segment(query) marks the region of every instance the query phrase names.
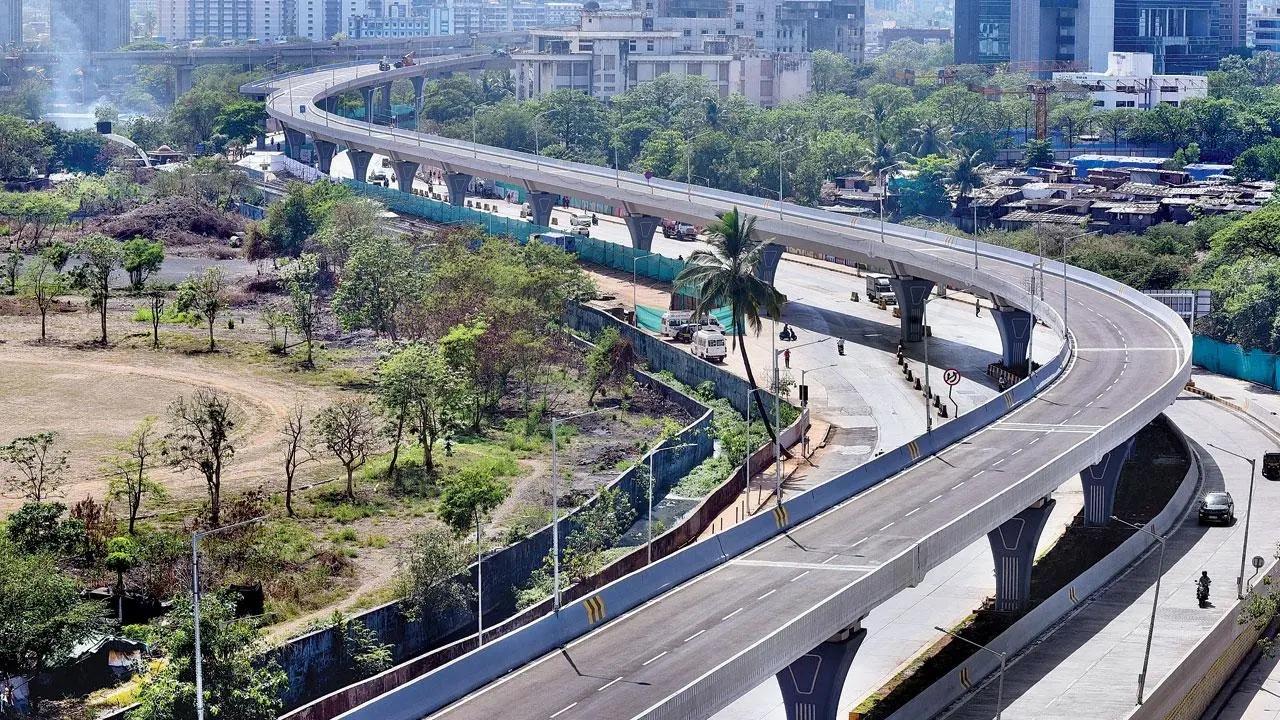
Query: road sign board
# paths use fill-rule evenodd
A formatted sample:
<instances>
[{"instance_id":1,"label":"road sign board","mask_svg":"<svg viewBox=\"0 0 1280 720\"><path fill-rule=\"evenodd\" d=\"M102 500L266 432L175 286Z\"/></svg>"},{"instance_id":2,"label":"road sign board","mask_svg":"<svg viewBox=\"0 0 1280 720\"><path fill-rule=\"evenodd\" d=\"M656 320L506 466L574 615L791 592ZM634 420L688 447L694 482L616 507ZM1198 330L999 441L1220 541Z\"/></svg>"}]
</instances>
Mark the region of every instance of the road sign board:
<instances>
[{"instance_id":1,"label":"road sign board","mask_svg":"<svg viewBox=\"0 0 1280 720\"><path fill-rule=\"evenodd\" d=\"M943 380L949 386L954 386L958 384L960 380L960 374L958 370L954 368L948 368L944 373Z\"/></svg>"}]
</instances>

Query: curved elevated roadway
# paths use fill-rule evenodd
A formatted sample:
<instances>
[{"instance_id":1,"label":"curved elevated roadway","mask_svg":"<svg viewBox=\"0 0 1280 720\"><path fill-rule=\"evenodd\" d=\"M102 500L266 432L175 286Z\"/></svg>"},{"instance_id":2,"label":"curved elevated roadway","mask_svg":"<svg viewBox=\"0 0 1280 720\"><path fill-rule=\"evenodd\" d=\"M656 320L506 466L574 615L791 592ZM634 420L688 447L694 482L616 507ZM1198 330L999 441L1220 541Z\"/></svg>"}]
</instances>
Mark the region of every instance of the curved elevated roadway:
<instances>
[{"instance_id":1,"label":"curved elevated roadway","mask_svg":"<svg viewBox=\"0 0 1280 720\"><path fill-rule=\"evenodd\" d=\"M889 266L897 276L929 279L972 289L1034 313L1069 339L1059 357L1028 380L1040 391L1016 408L1012 392L1001 396L1013 410L934 453L929 437L919 439L909 467L870 489L844 499L821 487L788 502L796 516L806 501L825 509L773 538L735 557L726 533L684 551L722 552L731 559L686 582L651 588L658 595L618 616L595 619L566 646L522 666L513 660L499 680L477 687L458 678L459 660L347 714L359 718L529 718L533 719L694 718L707 716L840 633L851 629L879 603L921 578L926 570L1048 497L1057 486L1122 444L1171 403L1189 376L1190 335L1179 317L1136 291L1082 270L1049 262L1042 272L1043 301L1027 291L1036 257L907 227L857 220L809 208L574 163L352 121L324 112L318 103L330 94L449 67L462 60L442 60L386 74L368 66L324 70L277 80L267 110L291 128L347 146L458 173L522 183L531 190L605 201L633 213L705 223L732 206L758 217L758 231L782 245ZM593 614L582 602L562 608L561 614ZM432 702L448 696L447 708ZM835 294L859 288L833 287Z\"/></svg>"}]
</instances>

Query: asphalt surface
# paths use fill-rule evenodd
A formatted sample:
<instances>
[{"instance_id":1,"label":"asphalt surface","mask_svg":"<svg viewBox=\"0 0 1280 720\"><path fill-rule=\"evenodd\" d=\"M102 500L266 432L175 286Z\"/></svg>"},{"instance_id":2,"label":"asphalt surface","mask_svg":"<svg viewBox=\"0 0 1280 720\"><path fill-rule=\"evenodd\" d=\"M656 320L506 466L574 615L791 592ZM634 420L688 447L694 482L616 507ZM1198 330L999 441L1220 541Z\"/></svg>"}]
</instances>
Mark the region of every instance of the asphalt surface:
<instances>
[{"instance_id":1,"label":"asphalt surface","mask_svg":"<svg viewBox=\"0 0 1280 720\"><path fill-rule=\"evenodd\" d=\"M1069 286L1071 330L1077 343L1075 358L1060 380L1002 420L895 477L734 560L664 594L555 652L485 687L431 717L450 718L588 718L677 717L676 699L695 688L710 701L697 712L708 714L783 667L791 657L772 657L773 667L743 667L731 685L720 679L708 690L709 674L761 643L789 635L788 642L804 639L795 622L818 611L855 619L871 612L875 591L858 585L881 565L948 524L1037 473L1049 461L1078 447L1104 453L1090 441L1096 432L1153 393L1181 380L1182 348L1167 326L1116 296L1073 283ZM934 263L963 269L973 256L962 250L893 239L886 251L909 247L924 272ZM290 89L272 97L272 112L287 113L324 90L331 74L292 79ZM820 243L834 231L811 211L787 209L785 229L793 237L812 235L823 239L798 242ZM705 209L740 203L753 213L763 202L700 188L687 191ZM1029 274L1027 268L984 257L982 271L1016 285ZM853 238L849 246L867 248L875 237L872 230L845 226L838 233ZM366 128L368 145L405 141L405 133ZM585 170L563 180L566 193L593 180ZM1062 286L1050 275L1045 286L1045 297L1060 297ZM444 140L426 137L417 142L456 154ZM310 122L321 120L312 104ZM584 612L578 605L564 611Z\"/></svg>"}]
</instances>

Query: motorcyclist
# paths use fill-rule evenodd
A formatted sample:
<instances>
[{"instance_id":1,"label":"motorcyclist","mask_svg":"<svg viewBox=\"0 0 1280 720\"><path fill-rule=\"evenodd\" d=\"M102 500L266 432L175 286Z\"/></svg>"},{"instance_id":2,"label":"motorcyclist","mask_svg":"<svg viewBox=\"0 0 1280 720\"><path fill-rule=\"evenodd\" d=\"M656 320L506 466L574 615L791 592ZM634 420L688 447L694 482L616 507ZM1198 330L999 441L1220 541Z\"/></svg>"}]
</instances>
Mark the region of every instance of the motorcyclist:
<instances>
[{"instance_id":1,"label":"motorcyclist","mask_svg":"<svg viewBox=\"0 0 1280 720\"><path fill-rule=\"evenodd\" d=\"M1196 583L1197 587L1197 598L1201 606L1203 607L1208 598L1211 581L1206 570L1202 572Z\"/></svg>"}]
</instances>

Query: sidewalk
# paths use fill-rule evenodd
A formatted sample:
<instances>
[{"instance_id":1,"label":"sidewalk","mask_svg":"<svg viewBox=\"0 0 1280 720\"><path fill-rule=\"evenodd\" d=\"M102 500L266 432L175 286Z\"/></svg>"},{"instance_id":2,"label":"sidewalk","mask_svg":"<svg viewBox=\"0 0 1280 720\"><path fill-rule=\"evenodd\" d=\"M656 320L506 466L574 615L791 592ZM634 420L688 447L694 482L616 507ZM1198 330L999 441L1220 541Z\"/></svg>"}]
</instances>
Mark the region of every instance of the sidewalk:
<instances>
[{"instance_id":1,"label":"sidewalk","mask_svg":"<svg viewBox=\"0 0 1280 720\"><path fill-rule=\"evenodd\" d=\"M1199 527L1194 512L1189 512L1168 540L1147 688L1154 687L1217 621L1235 599L1249 481L1249 464L1212 445L1248 456L1257 456L1275 447L1271 439L1246 420L1210 401L1185 393L1166 414L1187 434L1203 463L1202 491L1227 489L1235 498L1238 521L1233 527ZM1137 676L1143 660L1158 554L1153 552L1023 655L1010 662L1004 682L1005 717L1021 720L1078 720L1084 708L1091 719L1125 718L1135 705ZM1257 479L1247 556L1272 556L1280 536L1280 484ZM955 711L941 716L958 720L988 720L995 712L995 685L990 683ZM1197 608L1193 583L1204 569L1213 580L1209 608Z\"/></svg>"}]
</instances>

